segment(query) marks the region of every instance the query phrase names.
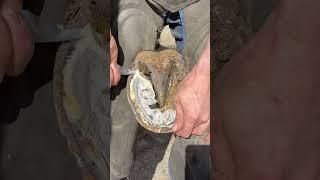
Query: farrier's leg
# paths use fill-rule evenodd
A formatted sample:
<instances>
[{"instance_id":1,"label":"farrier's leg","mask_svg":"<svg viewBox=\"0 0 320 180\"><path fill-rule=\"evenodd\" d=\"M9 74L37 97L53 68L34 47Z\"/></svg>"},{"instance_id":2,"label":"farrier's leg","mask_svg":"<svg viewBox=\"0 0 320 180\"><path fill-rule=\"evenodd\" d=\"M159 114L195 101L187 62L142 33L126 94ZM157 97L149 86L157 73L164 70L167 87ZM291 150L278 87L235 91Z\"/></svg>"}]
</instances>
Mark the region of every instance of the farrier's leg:
<instances>
[{"instance_id":1,"label":"farrier's leg","mask_svg":"<svg viewBox=\"0 0 320 180\"><path fill-rule=\"evenodd\" d=\"M185 27L186 35L186 44L183 52L184 56L188 57L190 60L190 70L197 62L206 44L208 37L209 39L210 27L210 1L208 0L202 0L198 2L191 5L184 9L185 21L186 29Z\"/></svg>"},{"instance_id":2,"label":"farrier's leg","mask_svg":"<svg viewBox=\"0 0 320 180\"><path fill-rule=\"evenodd\" d=\"M209 179L210 171L210 149L209 144L205 143L200 137L196 136L192 136L188 139L178 137L176 138L170 154L169 163L169 172L172 180L183 180L192 177L195 179ZM201 54L204 48L210 33L210 0L202 0L185 8L184 13L185 17L186 31L186 45L183 54L189 61L190 67L190 71L194 65L195 65Z\"/></svg>"},{"instance_id":3,"label":"farrier's leg","mask_svg":"<svg viewBox=\"0 0 320 180\"><path fill-rule=\"evenodd\" d=\"M118 33L117 35L119 43L119 56L118 63L125 67L129 67L138 53L143 50L154 50L157 37L157 31L162 29L162 18L153 11L145 1L141 0L123 0L119 2L119 12L116 25ZM111 117L112 125L110 151L110 163L111 179L118 179L129 176L134 160L133 150L138 124L130 107L127 100L126 85L126 80L123 79L118 86L112 90Z\"/></svg>"}]
</instances>

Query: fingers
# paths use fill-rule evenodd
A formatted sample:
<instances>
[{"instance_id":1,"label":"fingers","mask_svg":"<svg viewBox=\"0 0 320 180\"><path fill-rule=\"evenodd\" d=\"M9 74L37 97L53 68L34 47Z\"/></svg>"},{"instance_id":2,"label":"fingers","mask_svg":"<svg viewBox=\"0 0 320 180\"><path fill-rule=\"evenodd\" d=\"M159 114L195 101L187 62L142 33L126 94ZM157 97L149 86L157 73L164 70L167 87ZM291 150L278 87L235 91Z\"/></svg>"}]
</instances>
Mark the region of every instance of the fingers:
<instances>
[{"instance_id":1,"label":"fingers","mask_svg":"<svg viewBox=\"0 0 320 180\"><path fill-rule=\"evenodd\" d=\"M210 126L210 120L206 122L202 124L201 124L195 128L193 129L192 134L195 135L199 136L203 136L205 132L209 130Z\"/></svg>"},{"instance_id":2,"label":"fingers","mask_svg":"<svg viewBox=\"0 0 320 180\"><path fill-rule=\"evenodd\" d=\"M205 143L210 143L210 119L209 121L205 123L200 125L197 127L192 131L192 135L201 136L203 137L201 137Z\"/></svg>"},{"instance_id":3,"label":"fingers","mask_svg":"<svg viewBox=\"0 0 320 180\"><path fill-rule=\"evenodd\" d=\"M13 43L13 54L11 66L9 68L7 72L10 75L18 75L23 72L23 71L30 60L33 54L34 47L33 44L32 35L27 26L18 12L15 12L14 10L7 8L9 9L4 9L3 8L2 15L6 21L10 29L12 41Z\"/></svg>"},{"instance_id":4,"label":"fingers","mask_svg":"<svg viewBox=\"0 0 320 180\"><path fill-rule=\"evenodd\" d=\"M183 84L180 84L178 88L177 94L175 99L176 109L176 115L175 124L174 124L172 129L175 134L182 137L187 138L189 138L192 132L194 120L193 116L189 116L190 112L189 113L189 109L184 109L186 99L187 99L187 103L190 98L182 93L180 89L184 89Z\"/></svg>"},{"instance_id":5,"label":"fingers","mask_svg":"<svg viewBox=\"0 0 320 180\"><path fill-rule=\"evenodd\" d=\"M9 66L6 73L9 75L18 75L23 72L23 71L30 60L33 54L34 47L33 44L32 35L27 26L20 15L22 8L22 0L4 0L1 6L1 14L4 19L9 27L10 31L10 34L8 34L12 40L12 44L11 48L13 49L12 55Z\"/></svg>"},{"instance_id":6,"label":"fingers","mask_svg":"<svg viewBox=\"0 0 320 180\"><path fill-rule=\"evenodd\" d=\"M111 69L111 64L110 66L110 74L109 87L113 87L112 86L114 79L113 73L114 74L112 67Z\"/></svg>"},{"instance_id":7,"label":"fingers","mask_svg":"<svg viewBox=\"0 0 320 180\"><path fill-rule=\"evenodd\" d=\"M180 96L177 96L176 99L176 118L175 123L172 129L175 134L182 137L187 138L189 138L195 125L196 119L197 116L189 115L193 113L187 110L183 109L183 104L180 99Z\"/></svg>"},{"instance_id":8,"label":"fingers","mask_svg":"<svg viewBox=\"0 0 320 180\"><path fill-rule=\"evenodd\" d=\"M196 120L196 116L194 116L190 115L190 112L187 112L187 110L188 109L184 110L181 105L181 107L183 115L183 119L181 119L181 125L182 123L180 130L179 129L176 133L177 135L185 138L189 138L195 125Z\"/></svg>"},{"instance_id":9,"label":"fingers","mask_svg":"<svg viewBox=\"0 0 320 180\"><path fill-rule=\"evenodd\" d=\"M118 51L117 45L115 40L110 31L110 55L111 61L110 59L110 64L115 63L117 63Z\"/></svg>"},{"instance_id":10,"label":"fingers","mask_svg":"<svg viewBox=\"0 0 320 180\"><path fill-rule=\"evenodd\" d=\"M112 63L111 65L110 63L110 87L112 86L116 86L119 82L121 78L121 76L120 71L116 65L117 64Z\"/></svg>"},{"instance_id":11,"label":"fingers","mask_svg":"<svg viewBox=\"0 0 320 180\"><path fill-rule=\"evenodd\" d=\"M175 100L176 108L176 117L175 122L172 128L172 131L175 133L180 131L183 127L183 122L184 124L183 117L183 112L181 104L179 99L178 96Z\"/></svg>"},{"instance_id":12,"label":"fingers","mask_svg":"<svg viewBox=\"0 0 320 180\"><path fill-rule=\"evenodd\" d=\"M110 87L112 86L116 86L119 82L121 78L121 74L120 71L116 65L117 63L118 51L116 42L110 31Z\"/></svg>"},{"instance_id":13,"label":"fingers","mask_svg":"<svg viewBox=\"0 0 320 180\"><path fill-rule=\"evenodd\" d=\"M0 78L1 82L11 62L10 62L12 58L13 54L13 50L12 39L10 35L10 30L4 19L0 15L0 42L1 46L0 51Z\"/></svg>"},{"instance_id":14,"label":"fingers","mask_svg":"<svg viewBox=\"0 0 320 180\"><path fill-rule=\"evenodd\" d=\"M172 129L175 134L181 137L188 138L192 135L203 136L205 133L206 132L210 130L210 119L204 123L199 125L196 125L196 123L194 123L199 121L194 117L196 116L184 116L184 114L188 114L189 113L184 113L179 98L177 98L176 103L177 101L176 112L176 119ZM210 142L210 133L203 137L204 142Z\"/></svg>"}]
</instances>

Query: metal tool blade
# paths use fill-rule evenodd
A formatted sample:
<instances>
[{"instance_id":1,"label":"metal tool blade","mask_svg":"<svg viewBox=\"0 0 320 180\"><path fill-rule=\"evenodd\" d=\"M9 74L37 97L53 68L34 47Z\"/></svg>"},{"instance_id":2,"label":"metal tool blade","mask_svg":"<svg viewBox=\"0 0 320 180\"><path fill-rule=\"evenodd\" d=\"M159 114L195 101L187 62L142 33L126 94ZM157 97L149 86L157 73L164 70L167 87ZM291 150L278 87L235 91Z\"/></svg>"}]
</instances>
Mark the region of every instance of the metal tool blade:
<instances>
[{"instance_id":1,"label":"metal tool blade","mask_svg":"<svg viewBox=\"0 0 320 180\"><path fill-rule=\"evenodd\" d=\"M126 75L131 75L135 74L135 71L130 70L132 69L125 68L117 64L118 69L119 68L121 75L128 76Z\"/></svg>"}]
</instances>

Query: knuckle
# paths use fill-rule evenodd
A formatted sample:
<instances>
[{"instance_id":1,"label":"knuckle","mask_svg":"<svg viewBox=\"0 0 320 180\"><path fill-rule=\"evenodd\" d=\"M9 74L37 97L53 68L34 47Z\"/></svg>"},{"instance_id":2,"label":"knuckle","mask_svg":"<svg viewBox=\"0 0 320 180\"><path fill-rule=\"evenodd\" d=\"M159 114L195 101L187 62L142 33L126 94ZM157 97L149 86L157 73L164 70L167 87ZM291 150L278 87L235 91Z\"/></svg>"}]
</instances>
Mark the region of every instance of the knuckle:
<instances>
[{"instance_id":1,"label":"knuckle","mask_svg":"<svg viewBox=\"0 0 320 180\"><path fill-rule=\"evenodd\" d=\"M188 138L189 137L188 133L182 133L180 136L184 138Z\"/></svg>"}]
</instances>

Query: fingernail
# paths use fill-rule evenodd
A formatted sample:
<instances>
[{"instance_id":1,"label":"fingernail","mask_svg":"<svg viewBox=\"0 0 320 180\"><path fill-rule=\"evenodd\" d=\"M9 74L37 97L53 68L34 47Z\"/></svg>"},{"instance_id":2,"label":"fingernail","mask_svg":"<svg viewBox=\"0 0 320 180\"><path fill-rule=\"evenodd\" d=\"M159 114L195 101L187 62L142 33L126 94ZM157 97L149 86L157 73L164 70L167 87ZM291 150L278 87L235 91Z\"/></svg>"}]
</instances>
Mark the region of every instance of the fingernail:
<instances>
[{"instance_id":1,"label":"fingernail","mask_svg":"<svg viewBox=\"0 0 320 180\"><path fill-rule=\"evenodd\" d=\"M12 10L13 9L5 9L4 11L3 9L3 14L4 18L8 21L8 23L10 22L16 24L20 24L22 23L22 19L20 15Z\"/></svg>"}]
</instances>

